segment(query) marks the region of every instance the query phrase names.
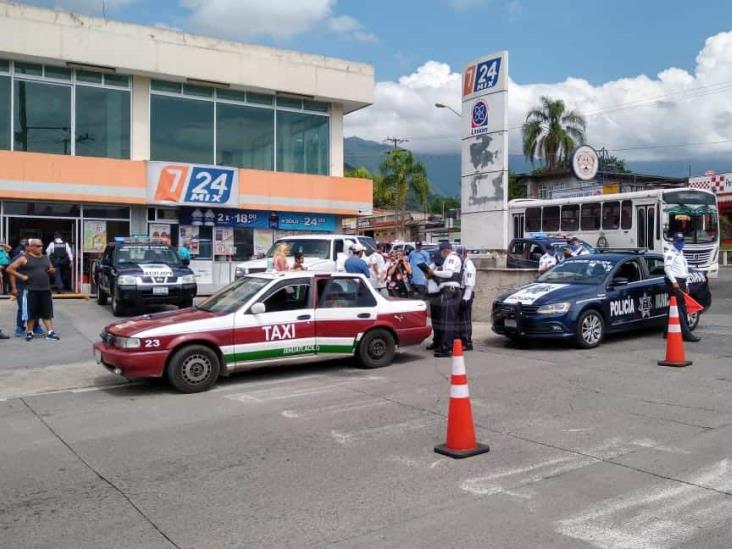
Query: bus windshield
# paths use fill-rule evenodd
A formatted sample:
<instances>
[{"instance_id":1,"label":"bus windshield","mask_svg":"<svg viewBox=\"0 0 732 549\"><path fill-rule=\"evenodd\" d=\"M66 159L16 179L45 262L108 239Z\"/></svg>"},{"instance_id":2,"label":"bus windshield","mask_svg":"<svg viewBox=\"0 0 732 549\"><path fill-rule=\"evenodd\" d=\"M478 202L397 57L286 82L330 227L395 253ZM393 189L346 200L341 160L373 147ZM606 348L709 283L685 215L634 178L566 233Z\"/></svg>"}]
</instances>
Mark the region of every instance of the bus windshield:
<instances>
[{"instance_id":1,"label":"bus windshield","mask_svg":"<svg viewBox=\"0 0 732 549\"><path fill-rule=\"evenodd\" d=\"M665 203L664 211L668 216L668 223L664 232L664 236L667 241L672 240L674 234L681 233L690 243L703 243L716 242L718 238L718 227L719 223L715 197L707 193L697 192L690 190L674 191L664 193L663 198Z\"/></svg>"}]
</instances>

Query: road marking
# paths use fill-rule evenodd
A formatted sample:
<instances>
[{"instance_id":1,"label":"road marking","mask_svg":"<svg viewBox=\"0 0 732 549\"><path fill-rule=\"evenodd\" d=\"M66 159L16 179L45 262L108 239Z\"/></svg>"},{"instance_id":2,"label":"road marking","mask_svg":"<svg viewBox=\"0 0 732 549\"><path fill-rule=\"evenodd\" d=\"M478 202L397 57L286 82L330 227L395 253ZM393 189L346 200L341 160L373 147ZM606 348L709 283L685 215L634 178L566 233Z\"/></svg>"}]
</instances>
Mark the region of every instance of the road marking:
<instances>
[{"instance_id":1,"label":"road marking","mask_svg":"<svg viewBox=\"0 0 732 549\"><path fill-rule=\"evenodd\" d=\"M438 422L443 422L443 419L433 416L417 418L412 420L354 431L347 431L331 430L331 436L337 442L343 445L350 445L357 441L374 436L379 436L401 434L411 430L421 429L432 425Z\"/></svg>"},{"instance_id":2,"label":"road marking","mask_svg":"<svg viewBox=\"0 0 732 549\"><path fill-rule=\"evenodd\" d=\"M128 382L111 384L105 384L97 386L86 387L68 388L20 394L7 395L1 399L5 401L25 398L47 396L68 393L74 394L87 392L138 386L142 384L142 381L134 382Z\"/></svg>"},{"instance_id":3,"label":"road marking","mask_svg":"<svg viewBox=\"0 0 732 549\"><path fill-rule=\"evenodd\" d=\"M702 529L727 523L732 509L732 499L722 494L698 487L703 486L722 491L732 488L732 466L729 459L725 459L704 470L698 471L686 485L667 480L650 489L644 488L627 495L614 498L593 506L575 516L555 522L555 529L558 533L587 542L601 549L622 549L630 547L657 548L680 545Z\"/></svg>"},{"instance_id":4,"label":"road marking","mask_svg":"<svg viewBox=\"0 0 732 549\"><path fill-rule=\"evenodd\" d=\"M254 402L264 402L290 399L322 393L326 393L331 392L335 389L347 389L347 386L356 383L383 381L385 378L381 376L364 376L364 377L349 379L343 379L339 381L324 383L320 383L312 386L293 384L291 383L285 386L279 386L238 393L224 395L224 398L241 402L253 401ZM322 376L304 376L303 379L313 377L322 380Z\"/></svg>"},{"instance_id":5,"label":"road marking","mask_svg":"<svg viewBox=\"0 0 732 549\"><path fill-rule=\"evenodd\" d=\"M386 405L393 403L383 400L371 400L353 403L337 404L329 406L298 410L282 410L281 415L289 419L296 419L309 416L329 414L339 413Z\"/></svg>"}]
</instances>

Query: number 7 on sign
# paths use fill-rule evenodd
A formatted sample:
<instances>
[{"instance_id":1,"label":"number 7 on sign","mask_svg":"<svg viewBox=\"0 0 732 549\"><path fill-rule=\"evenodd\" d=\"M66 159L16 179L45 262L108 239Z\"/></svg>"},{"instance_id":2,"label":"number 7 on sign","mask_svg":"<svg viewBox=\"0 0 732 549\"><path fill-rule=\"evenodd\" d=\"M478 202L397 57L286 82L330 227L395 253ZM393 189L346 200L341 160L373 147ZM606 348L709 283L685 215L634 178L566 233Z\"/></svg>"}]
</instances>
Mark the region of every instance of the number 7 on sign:
<instances>
[{"instance_id":1,"label":"number 7 on sign","mask_svg":"<svg viewBox=\"0 0 732 549\"><path fill-rule=\"evenodd\" d=\"M157 201L164 201L179 202L187 182L190 167L181 165L169 165L161 169L156 190L154 199Z\"/></svg>"}]
</instances>

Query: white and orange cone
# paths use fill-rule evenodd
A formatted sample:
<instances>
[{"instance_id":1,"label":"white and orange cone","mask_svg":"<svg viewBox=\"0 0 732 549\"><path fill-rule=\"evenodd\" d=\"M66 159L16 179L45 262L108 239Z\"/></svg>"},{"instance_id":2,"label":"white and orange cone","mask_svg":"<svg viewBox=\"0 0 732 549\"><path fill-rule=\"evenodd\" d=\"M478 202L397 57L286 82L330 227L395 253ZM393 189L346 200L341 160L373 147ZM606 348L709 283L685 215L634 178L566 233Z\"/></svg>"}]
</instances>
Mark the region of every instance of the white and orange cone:
<instances>
[{"instance_id":1,"label":"white and orange cone","mask_svg":"<svg viewBox=\"0 0 732 549\"><path fill-rule=\"evenodd\" d=\"M457 459L469 457L490 451L488 445L477 443L476 438L464 359L461 339L455 339L453 343L451 384L446 443L434 447L434 452Z\"/></svg>"},{"instance_id":2,"label":"white and orange cone","mask_svg":"<svg viewBox=\"0 0 732 549\"><path fill-rule=\"evenodd\" d=\"M663 366L682 367L691 365L692 361L686 361L677 301L675 296L671 296L670 301L666 351L666 358L662 361L658 361L658 364Z\"/></svg>"}]
</instances>

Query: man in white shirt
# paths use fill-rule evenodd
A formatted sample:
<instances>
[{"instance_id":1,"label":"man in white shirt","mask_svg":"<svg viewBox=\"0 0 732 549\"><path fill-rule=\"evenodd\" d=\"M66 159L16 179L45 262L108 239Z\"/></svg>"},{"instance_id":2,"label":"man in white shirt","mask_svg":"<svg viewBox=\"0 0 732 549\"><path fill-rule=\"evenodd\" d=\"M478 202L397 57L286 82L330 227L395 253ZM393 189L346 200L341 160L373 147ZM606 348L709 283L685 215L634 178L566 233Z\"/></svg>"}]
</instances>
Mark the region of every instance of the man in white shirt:
<instances>
[{"instance_id":1,"label":"man in white shirt","mask_svg":"<svg viewBox=\"0 0 732 549\"><path fill-rule=\"evenodd\" d=\"M441 323L444 335L441 342L441 347L435 351L434 357L451 357L453 341L460 337L459 322L459 311L462 298L462 292L460 288L462 261L452 250L450 242L441 242L439 246L440 254L445 258L442 267L428 273L439 281L440 295Z\"/></svg>"},{"instance_id":2,"label":"man in white shirt","mask_svg":"<svg viewBox=\"0 0 732 549\"><path fill-rule=\"evenodd\" d=\"M456 252L463 262L462 269L462 278L461 282L462 296L459 313L460 338L462 340L464 351L473 351L472 332L472 308L474 297L474 291L477 271L473 262L467 255L467 249L460 247Z\"/></svg>"},{"instance_id":3,"label":"man in white shirt","mask_svg":"<svg viewBox=\"0 0 732 549\"><path fill-rule=\"evenodd\" d=\"M370 256L368 261L371 274L370 279L372 285L377 292L385 296L387 295L386 286L386 273L387 271L383 254L384 250L384 246L383 243L377 243L377 251Z\"/></svg>"},{"instance_id":4,"label":"man in white shirt","mask_svg":"<svg viewBox=\"0 0 732 549\"><path fill-rule=\"evenodd\" d=\"M701 338L694 336L689 329L686 305L684 293L688 292L686 281L689 275L688 264L683 252L684 244L684 235L678 232L673 238L673 247L664 253L664 269L666 277L667 289L670 295L675 296L679 313L682 336L685 341L698 342ZM663 336L667 338L667 331Z\"/></svg>"},{"instance_id":5,"label":"man in white shirt","mask_svg":"<svg viewBox=\"0 0 732 549\"><path fill-rule=\"evenodd\" d=\"M556 249L550 244L546 244L545 253L541 257L539 261L538 272L541 274L547 271L553 267L557 264L559 260L556 253Z\"/></svg>"}]
</instances>

